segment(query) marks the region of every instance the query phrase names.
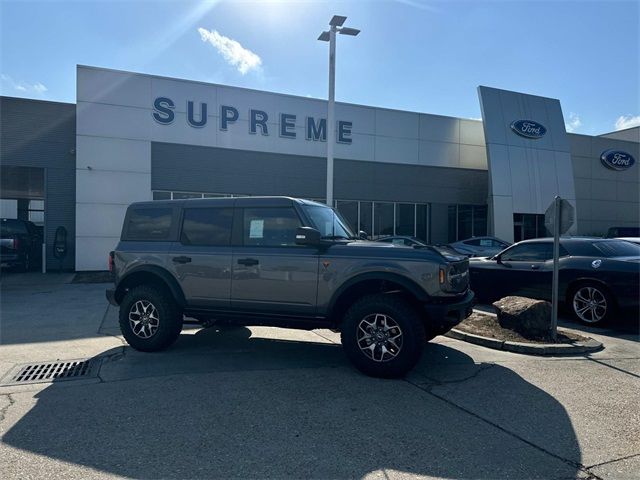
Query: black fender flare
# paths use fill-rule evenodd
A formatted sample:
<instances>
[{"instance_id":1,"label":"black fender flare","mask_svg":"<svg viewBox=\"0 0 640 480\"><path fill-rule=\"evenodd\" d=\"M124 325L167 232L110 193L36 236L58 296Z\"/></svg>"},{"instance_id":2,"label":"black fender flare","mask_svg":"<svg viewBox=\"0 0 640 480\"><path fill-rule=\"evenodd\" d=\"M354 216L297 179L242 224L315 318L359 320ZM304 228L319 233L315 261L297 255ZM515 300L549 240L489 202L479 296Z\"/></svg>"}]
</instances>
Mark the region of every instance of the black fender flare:
<instances>
[{"instance_id":1,"label":"black fender flare","mask_svg":"<svg viewBox=\"0 0 640 480\"><path fill-rule=\"evenodd\" d=\"M362 282L370 280L379 280L392 282L399 285L409 291L419 302L428 302L431 297L416 283L412 280L399 274L390 272L369 272L356 275L344 283L334 292L328 305L327 311L330 317L333 313L339 298L350 288Z\"/></svg>"},{"instance_id":2,"label":"black fender flare","mask_svg":"<svg viewBox=\"0 0 640 480\"><path fill-rule=\"evenodd\" d=\"M142 273L149 274L159 278L167 287L174 298L180 307L184 307L186 304L186 300L183 291L175 277L165 269L156 265L139 265L130 270L121 278L119 280L115 290L115 298L119 304L124 296L124 292L127 287L127 279L130 279L134 275Z\"/></svg>"}]
</instances>

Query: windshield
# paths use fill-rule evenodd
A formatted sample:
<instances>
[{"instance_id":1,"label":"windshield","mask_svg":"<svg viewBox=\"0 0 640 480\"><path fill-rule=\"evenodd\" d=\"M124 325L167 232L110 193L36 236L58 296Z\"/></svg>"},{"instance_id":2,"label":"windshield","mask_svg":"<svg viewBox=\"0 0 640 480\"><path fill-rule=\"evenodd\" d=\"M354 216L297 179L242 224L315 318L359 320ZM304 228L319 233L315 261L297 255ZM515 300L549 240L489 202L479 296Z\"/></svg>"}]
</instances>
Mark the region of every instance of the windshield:
<instances>
[{"instance_id":1,"label":"windshield","mask_svg":"<svg viewBox=\"0 0 640 480\"><path fill-rule=\"evenodd\" d=\"M355 237L353 233L342 218L335 211L328 207L304 205L302 208L310 219L313 225L320 233L323 238L340 238L351 239Z\"/></svg>"},{"instance_id":2,"label":"windshield","mask_svg":"<svg viewBox=\"0 0 640 480\"><path fill-rule=\"evenodd\" d=\"M634 244L629 242L618 240L611 240L609 241L604 241L594 242L593 245L603 256L610 257L640 256L640 245Z\"/></svg>"}]
</instances>

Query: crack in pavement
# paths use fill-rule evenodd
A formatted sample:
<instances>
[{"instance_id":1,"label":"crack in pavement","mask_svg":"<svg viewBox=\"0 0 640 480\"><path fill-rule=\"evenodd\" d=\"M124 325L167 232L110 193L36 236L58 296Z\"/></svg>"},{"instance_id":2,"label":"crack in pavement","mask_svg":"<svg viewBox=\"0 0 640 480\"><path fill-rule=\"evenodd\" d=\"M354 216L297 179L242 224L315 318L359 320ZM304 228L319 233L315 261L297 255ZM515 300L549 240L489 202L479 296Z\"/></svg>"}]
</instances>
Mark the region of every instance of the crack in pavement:
<instances>
[{"instance_id":1,"label":"crack in pavement","mask_svg":"<svg viewBox=\"0 0 640 480\"><path fill-rule=\"evenodd\" d=\"M338 345L339 343L334 341L334 340L321 334L314 330L312 330L312 334L313 333L328 341L333 344Z\"/></svg>"},{"instance_id":2,"label":"crack in pavement","mask_svg":"<svg viewBox=\"0 0 640 480\"><path fill-rule=\"evenodd\" d=\"M494 364L488 364L488 366L480 369L472 375L464 379L448 382L440 382L434 381L433 385L426 386L418 384L406 378L402 380L428 394L469 415L495 428L508 435L521 441L535 449L556 459L588 475L588 480L603 480L588 469L589 468L581 464L565 458L550 451L545 449L513 432L486 418L462 406L447 398L432 391L433 388L442 385L461 383L475 378L482 373L490 369ZM420 376L429 379L424 374Z\"/></svg>"},{"instance_id":3,"label":"crack in pavement","mask_svg":"<svg viewBox=\"0 0 640 480\"><path fill-rule=\"evenodd\" d=\"M471 380L475 378L483 372L487 370L496 366L496 363L482 363L479 367L475 372L468 376L461 379L451 380L445 381L432 378L425 374L424 373L416 372L416 374L422 377L427 381L433 383L428 388L430 394L432 388L439 386L456 384L464 382ZM409 383L413 383L407 380Z\"/></svg>"},{"instance_id":4,"label":"crack in pavement","mask_svg":"<svg viewBox=\"0 0 640 480\"><path fill-rule=\"evenodd\" d=\"M11 393L7 393L3 394L0 394L0 396L7 397L8 403L6 406L1 409L0 410L0 423L2 423L5 419L7 413L10 407L13 406L16 402Z\"/></svg>"},{"instance_id":5,"label":"crack in pavement","mask_svg":"<svg viewBox=\"0 0 640 480\"><path fill-rule=\"evenodd\" d=\"M98 328L97 333L100 335L106 336L110 336L115 338L118 339L123 346L125 346L128 344L126 342L121 336L109 333L102 332L102 330L110 308L110 304L109 306L108 304L104 314L103 315L101 322Z\"/></svg>"},{"instance_id":6,"label":"crack in pavement","mask_svg":"<svg viewBox=\"0 0 640 480\"><path fill-rule=\"evenodd\" d=\"M603 462L586 467L588 469L594 468L625 460L640 456L640 453L635 453L637 454L633 454L615 459Z\"/></svg>"},{"instance_id":7,"label":"crack in pavement","mask_svg":"<svg viewBox=\"0 0 640 480\"><path fill-rule=\"evenodd\" d=\"M636 378L640 378L640 375L634 373L615 366L609 364L599 360L591 358L588 358L588 360L599 364L608 368L610 368L620 372L631 376Z\"/></svg>"}]
</instances>

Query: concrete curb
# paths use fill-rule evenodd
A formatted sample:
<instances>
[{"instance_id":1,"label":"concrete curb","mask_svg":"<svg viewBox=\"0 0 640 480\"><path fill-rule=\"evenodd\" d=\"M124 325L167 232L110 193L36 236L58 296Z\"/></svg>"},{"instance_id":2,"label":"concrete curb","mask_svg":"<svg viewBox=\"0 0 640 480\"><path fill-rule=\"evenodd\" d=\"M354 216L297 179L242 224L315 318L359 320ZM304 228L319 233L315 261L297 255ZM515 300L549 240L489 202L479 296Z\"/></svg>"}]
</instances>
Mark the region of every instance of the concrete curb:
<instances>
[{"instance_id":1,"label":"concrete curb","mask_svg":"<svg viewBox=\"0 0 640 480\"><path fill-rule=\"evenodd\" d=\"M578 342L571 344L535 344L519 342L504 341L469 333L457 329L453 329L444 336L489 348L517 353L533 355L579 355L597 351L603 349L603 344L591 338L584 342Z\"/></svg>"}]
</instances>

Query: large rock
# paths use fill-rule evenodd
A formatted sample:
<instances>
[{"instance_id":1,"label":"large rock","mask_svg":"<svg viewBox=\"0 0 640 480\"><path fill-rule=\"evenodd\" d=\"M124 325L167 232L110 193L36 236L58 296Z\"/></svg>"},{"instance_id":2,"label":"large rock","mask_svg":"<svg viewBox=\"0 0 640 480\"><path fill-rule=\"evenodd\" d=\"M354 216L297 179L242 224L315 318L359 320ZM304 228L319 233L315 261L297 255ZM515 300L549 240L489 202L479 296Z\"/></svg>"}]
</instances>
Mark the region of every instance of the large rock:
<instances>
[{"instance_id":1,"label":"large rock","mask_svg":"<svg viewBox=\"0 0 640 480\"><path fill-rule=\"evenodd\" d=\"M492 303L497 310L497 316L499 324L504 328L516 331L526 338L546 338L550 336L551 332L551 312L552 308L550 302L515 296L509 296Z\"/></svg>"}]
</instances>

